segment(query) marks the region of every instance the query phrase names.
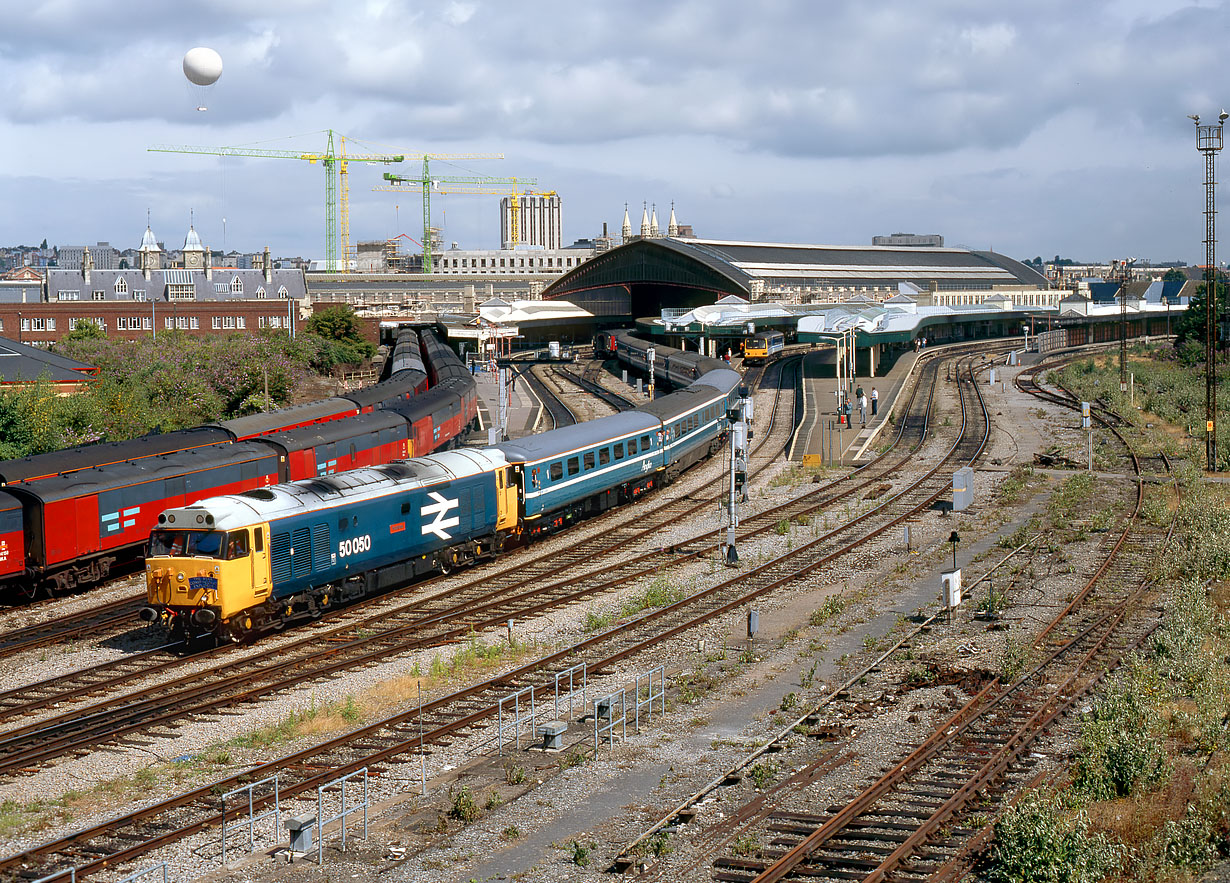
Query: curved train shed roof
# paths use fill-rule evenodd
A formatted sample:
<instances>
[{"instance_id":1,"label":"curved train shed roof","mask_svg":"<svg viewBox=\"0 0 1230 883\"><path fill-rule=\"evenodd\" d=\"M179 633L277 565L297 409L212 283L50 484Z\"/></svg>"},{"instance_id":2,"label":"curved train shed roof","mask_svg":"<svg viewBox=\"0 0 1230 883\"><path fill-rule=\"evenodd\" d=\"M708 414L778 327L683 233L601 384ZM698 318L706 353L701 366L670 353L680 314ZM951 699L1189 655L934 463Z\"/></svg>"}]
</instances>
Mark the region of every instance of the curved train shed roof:
<instances>
[{"instance_id":1,"label":"curved train shed roof","mask_svg":"<svg viewBox=\"0 0 1230 883\"><path fill-rule=\"evenodd\" d=\"M665 237L637 239L594 258L561 277L543 292L544 299L563 298L597 315L646 315L663 306L694 307L728 294L751 298L755 281L762 280L765 291L792 286L865 286L890 287L906 282L924 289L1049 287L1046 277L1024 264L994 252L942 247L856 246L808 245Z\"/></svg>"}]
</instances>

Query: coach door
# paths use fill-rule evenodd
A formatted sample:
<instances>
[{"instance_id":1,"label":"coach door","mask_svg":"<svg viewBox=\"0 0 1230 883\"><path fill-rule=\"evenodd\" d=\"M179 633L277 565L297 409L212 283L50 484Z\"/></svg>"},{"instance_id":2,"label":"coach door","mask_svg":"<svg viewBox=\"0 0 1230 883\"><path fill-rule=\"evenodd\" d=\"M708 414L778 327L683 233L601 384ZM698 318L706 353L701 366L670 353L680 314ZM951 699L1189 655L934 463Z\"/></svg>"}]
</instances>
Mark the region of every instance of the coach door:
<instances>
[{"instance_id":1,"label":"coach door","mask_svg":"<svg viewBox=\"0 0 1230 883\"><path fill-rule=\"evenodd\" d=\"M252 549L251 557L253 596L258 601L267 597L270 591L271 583L268 538L268 529L266 525L259 525L253 528Z\"/></svg>"},{"instance_id":2,"label":"coach door","mask_svg":"<svg viewBox=\"0 0 1230 883\"><path fill-rule=\"evenodd\" d=\"M516 527L518 512L517 486L514 480L514 470L512 466L495 469L498 513L496 529L502 531Z\"/></svg>"}]
</instances>

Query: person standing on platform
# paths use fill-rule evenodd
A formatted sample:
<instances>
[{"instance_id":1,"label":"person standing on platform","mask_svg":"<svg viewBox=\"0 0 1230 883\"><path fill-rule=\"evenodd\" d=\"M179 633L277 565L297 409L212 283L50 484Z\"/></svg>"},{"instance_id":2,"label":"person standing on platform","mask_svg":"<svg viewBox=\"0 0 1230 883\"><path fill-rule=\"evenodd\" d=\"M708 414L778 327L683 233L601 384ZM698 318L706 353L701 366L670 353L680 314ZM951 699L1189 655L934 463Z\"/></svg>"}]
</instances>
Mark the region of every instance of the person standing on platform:
<instances>
[{"instance_id":1,"label":"person standing on platform","mask_svg":"<svg viewBox=\"0 0 1230 883\"><path fill-rule=\"evenodd\" d=\"M871 405L871 414L873 418L878 414L878 394L877 389L873 387L870 395Z\"/></svg>"},{"instance_id":2,"label":"person standing on platform","mask_svg":"<svg viewBox=\"0 0 1230 883\"><path fill-rule=\"evenodd\" d=\"M859 399L858 397L861 424L864 428L866 425L867 407L867 399L860 386L859 393Z\"/></svg>"}]
</instances>

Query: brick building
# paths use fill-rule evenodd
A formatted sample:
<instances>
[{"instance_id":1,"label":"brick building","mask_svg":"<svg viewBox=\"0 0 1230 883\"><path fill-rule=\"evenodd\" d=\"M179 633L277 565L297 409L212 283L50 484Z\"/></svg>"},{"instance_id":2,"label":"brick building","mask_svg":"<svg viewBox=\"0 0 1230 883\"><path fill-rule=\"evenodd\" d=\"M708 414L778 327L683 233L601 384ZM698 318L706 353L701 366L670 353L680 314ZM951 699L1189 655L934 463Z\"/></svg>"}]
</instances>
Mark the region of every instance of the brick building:
<instances>
[{"instance_id":1,"label":"brick building","mask_svg":"<svg viewBox=\"0 0 1230 883\"><path fill-rule=\"evenodd\" d=\"M108 335L132 339L173 328L192 334L224 334L268 328L294 328L300 324L300 310L308 304L305 276L301 270L274 269L268 249L255 262L261 265L250 269L213 267L211 250L205 247L196 231L191 227L183 243L183 268L162 268L162 250L148 226L138 250L137 269L97 269L88 248L84 249L80 270L50 269L36 301L32 300L30 288L0 288L0 334L28 344L52 344L70 331L78 320L96 322Z\"/></svg>"}]
</instances>

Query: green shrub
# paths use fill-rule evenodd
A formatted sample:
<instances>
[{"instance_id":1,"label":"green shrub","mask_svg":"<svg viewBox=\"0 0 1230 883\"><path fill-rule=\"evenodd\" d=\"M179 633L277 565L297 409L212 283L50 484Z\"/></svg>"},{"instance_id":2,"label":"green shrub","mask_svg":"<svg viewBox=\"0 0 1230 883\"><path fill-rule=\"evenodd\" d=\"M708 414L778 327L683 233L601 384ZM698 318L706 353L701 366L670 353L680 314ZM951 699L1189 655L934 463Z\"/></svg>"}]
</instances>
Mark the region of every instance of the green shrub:
<instances>
[{"instance_id":1,"label":"green shrub","mask_svg":"<svg viewBox=\"0 0 1230 883\"><path fill-rule=\"evenodd\" d=\"M468 786L464 785L454 793L450 791L452 795L452 802L448 814L451 817L460 821L464 824L468 824L476 820L480 814L479 804Z\"/></svg>"},{"instance_id":2,"label":"green shrub","mask_svg":"<svg viewBox=\"0 0 1230 883\"><path fill-rule=\"evenodd\" d=\"M1162 740L1162 724L1159 714L1149 699L1149 689L1145 684L1146 676L1138 670L1129 670L1114 683L1082 721L1078 757L1075 765L1073 782L1078 791L1098 800L1129 796L1139 789L1148 789L1163 780L1167 770L1167 762Z\"/></svg>"},{"instance_id":3,"label":"green shrub","mask_svg":"<svg viewBox=\"0 0 1230 883\"><path fill-rule=\"evenodd\" d=\"M1034 794L1005 812L997 822L986 875L990 883L1095 883L1123 861L1124 850L1101 835L1090 834L1084 812L1065 810L1057 797L1044 797Z\"/></svg>"}]
</instances>

